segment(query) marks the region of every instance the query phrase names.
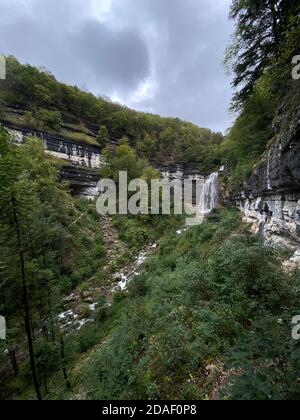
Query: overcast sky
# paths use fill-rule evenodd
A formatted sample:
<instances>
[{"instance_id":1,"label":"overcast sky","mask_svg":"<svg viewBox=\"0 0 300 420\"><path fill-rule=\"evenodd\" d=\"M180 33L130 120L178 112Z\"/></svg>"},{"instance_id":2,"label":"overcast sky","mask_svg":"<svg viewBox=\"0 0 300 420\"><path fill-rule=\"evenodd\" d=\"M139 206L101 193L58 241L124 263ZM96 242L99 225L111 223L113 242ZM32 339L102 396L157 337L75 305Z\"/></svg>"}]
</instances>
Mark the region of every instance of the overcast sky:
<instances>
[{"instance_id":1,"label":"overcast sky","mask_svg":"<svg viewBox=\"0 0 300 420\"><path fill-rule=\"evenodd\" d=\"M22 62L45 67L60 80L83 88L125 104L132 108L181 118L223 132L230 124L228 107L231 96L230 80L224 73L222 64L224 52L233 30L233 23L228 20L229 7L231 0L0 0L0 54L12 54Z\"/></svg>"}]
</instances>

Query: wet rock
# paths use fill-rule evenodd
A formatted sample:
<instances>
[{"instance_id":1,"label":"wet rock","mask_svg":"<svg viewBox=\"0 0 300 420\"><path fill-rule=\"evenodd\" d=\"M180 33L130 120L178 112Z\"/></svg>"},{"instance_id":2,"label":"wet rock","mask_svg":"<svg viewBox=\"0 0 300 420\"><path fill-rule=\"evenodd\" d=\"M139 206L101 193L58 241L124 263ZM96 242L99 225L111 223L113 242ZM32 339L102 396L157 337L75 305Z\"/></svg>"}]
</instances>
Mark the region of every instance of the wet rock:
<instances>
[{"instance_id":1,"label":"wet rock","mask_svg":"<svg viewBox=\"0 0 300 420\"><path fill-rule=\"evenodd\" d=\"M89 317L90 315L90 309L89 305L81 304L83 305L78 305L75 310L75 313L79 315L78 316L79 320L82 320Z\"/></svg>"},{"instance_id":2,"label":"wet rock","mask_svg":"<svg viewBox=\"0 0 300 420\"><path fill-rule=\"evenodd\" d=\"M122 276L122 274L118 272L112 275L112 277L113 281L116 282L121 280Z\"/></svg>"},{"instance_id":3,"label":"wet rock","mask_svg":"<svg viewBox=\"0 0 300 420\"><path fill-rule=\"evenodd\" d=\"M72 294L64 298L63 299L63 303L70 303L74 302L78 300L78 295L77 295L74 293L72 293Z\"/></svg>"},{"instance_id":4,"label":"wet rock","mask_svg":"<svg viewBox=\"0 0 300 420\"><path fill-rule=\"evenodd\" d=\"M92 304L94 301L93 297L86 297L88 298L84 298L84 302L90 304Z\"/></svg>"}]
</instances>

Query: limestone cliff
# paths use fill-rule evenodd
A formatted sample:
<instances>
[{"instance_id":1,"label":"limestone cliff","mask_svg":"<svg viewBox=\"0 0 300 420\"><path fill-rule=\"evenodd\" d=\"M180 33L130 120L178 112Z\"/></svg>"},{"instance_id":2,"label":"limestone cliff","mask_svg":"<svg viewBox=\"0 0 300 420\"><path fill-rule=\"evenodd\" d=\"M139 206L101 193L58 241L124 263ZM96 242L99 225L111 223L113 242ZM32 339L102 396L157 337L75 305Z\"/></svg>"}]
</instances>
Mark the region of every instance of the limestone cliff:
<instances>
[{"instance_id":1,"label":"limestone cliff","mask_svg":"<svg viewBox=\"0 0 300 420\"><path fill-rule=\"evenodd\" d=\"M279 109L274 122L274 137L267 153L257 165L249 179L245 182L243 190L233 194L238 206L245 214L246 219L253 223L254 229L268 239L298 249L300 245L300 90L299 86L295 86Z\"/></svg>"}]
</instances>

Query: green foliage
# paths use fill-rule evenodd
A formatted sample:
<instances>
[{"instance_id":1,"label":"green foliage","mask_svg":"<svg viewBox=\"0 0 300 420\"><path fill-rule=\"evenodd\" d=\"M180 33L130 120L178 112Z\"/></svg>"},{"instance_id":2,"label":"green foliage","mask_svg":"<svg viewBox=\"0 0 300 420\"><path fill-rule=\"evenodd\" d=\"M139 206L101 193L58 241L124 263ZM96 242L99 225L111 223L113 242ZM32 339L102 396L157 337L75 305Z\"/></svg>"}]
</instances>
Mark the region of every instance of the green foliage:
<instances>
[{"instance_id":1,"label":"green foliage","mask_svg":"<svg viewBox=\"0 0 300 420\"><path fill-rule=\"evenodd\" d=\"M99 271L106 262L106 247L98 226L98 215L88 202L72 199L58 179L58 166L45 152L41 143L34 138L23 146L14 146L6 132L0 126L0 309L9 322L9 355L18 346L24 346L23 316L24 304L20 311L19 302L23 301L21 257L23 253L33 333L37 333L34 343L35 362L40 382L48 391L48 379L66 363L77 363L76 358L97 346L84 365L82 385L91 399L207 399L216 385L216 377L208 373L207 367L212 364L230 372L229 382L220 395L225 399L282 400L299 399L300 345L291 339L291 319L299 310L300 272L288 273L282 269L282 251L266 245L248 233L234 210L213 211L201 226L191 228L179 237L173 231L183 224L183 218L160 216L114 217L113 222L132 253L163 236L156 255L147 261L146 272L131 281L127 292L114 293L111 306L103 296L97 303L94 323L88 324L77 334L66 338L64 358L55 319L61 305L61 297L77 288L83 294L89 287L92 275L101 284L108 281L108 275ZM31 127L58 131L71 120L81 134L97 136L97 141L103 148L111 139L120 142L120 147L104 149L108 164L101 175L118 180L119 171L128 171L128 181L140 177L148 182L160 175L148 162L152 160L168 164L181 163L197 167L202 172L211 172L223 162L232 168L230 187L240 185L266 151L272 138L272 123L276 109L284 97L288 95L287 116L299 101L290 78L291 57L299 53L299 2L270 0L265 2L233 0L231 15L237 22L236 37L226 60L232 61L236 87L242 86L233 102L240 114L226 137L180 120L136 112L61 83L44 70L19 64L12 56L7 59L8 79L0 82L0 115L4 116L7 105L27 109L22 121ZM28 361L24 362L16 379L8 390L5 378L0 381L2 394L30 392L31 382ZM115 263L115 267L125 263L131 255L123 253ZM7 365L6 355L0 354L4 372ZM14 212L18 217L20 231L18 236ZM87 316L90 309L87 305L83 310Z\"/></svg>"},{"instance_id":2,"label":"green foliage","mask_svg":"<svg viewBox=\"0 0 300 420\"><path fill-rule=\"evenodd\" d=\"M190 398L195 399L206 399L214 386L214 379L207 376L206 366L223 362L228 369L232 367L243 371L243 375L234 375L230 378L232 385L224 394L225 399L289 399L298 397L299 355L291 339L290 321L297 308L299 296L299 277L283 273L280 262L280 254L276 249L266 246L258 239L244 233L237 212L227 210L222 213L216 211L203 225L191 229L179 237L170 235L160 242L159 253L149 261L146 273L136 278L129 288L129 295L123 299L121 320L107 343L98 351L90 362L85 377L85 385L92 390L91 398L102 399L133 399L137 398L174 399ZM271 366L275 368L273 372L268 372Z\"/></svg>"},{"instance_id":3,"label":"green foliage","mask_svg":"<svg viewBox=\"0 0 300 420\"><path fill-rule=\"evenodd\" d=\"M0 95L2 104L27 110L26 115L22 122L33 128L60 130L62 119L65 124L71 121L78 127L85 127L89 134L93 133L97 134L97 142L104 147L110 139L119 141L124 137L128 138L129 144L137 150L139 157L163 162L167 164L186 163L199 168L204 172L211 171L220 164L220 158L217 153L217 145L222 141L223 135L174 118L165 118L155 115L133 111L125 107L97 97L73 87L57 82L55 78L44 69L40 69L27 65L22 65L13 57L7 57L7 79L0 82Z\"/></svg>"},{"instance_id":4,"label":"green foliage","mask_svg":"<svg viewBox=\"0 0 300 420\"><path fill-rule=\"evenodd\" d=\"M100 296L97 301L96 304L96 308L94 316L95 321L97 322L101 322L105 320L109 317L110 312L110 308L106 300L103 296Z\"/></svg>"},{"instance_id":5,"label":"green foliage","mask_svg":"<svg viewBox=\"0 0 300 420\"><path fill-rule=\"evenodd\" d=\"M168 231L173 231L183 225L183 216L149 215L140 215L134 216L129 215L127 216L117 215L113 216L113 222L118 230L119 236L133 252L138 251L147 244L156 240ZM106 149L105 153L108 164L102 171L102 177L107 178L114 179L118 184L120 171L127 171L128 183L134 179L143 179L149 184L152 179L160 179L160 172L151 166L146 160L138 158L135 151L128 145L128 139L124 138L121 145L114 150ZM149 206L151 205L149 199Z\"/></svg>"},{"instance_id":6,"label":"green foliage","mask_svg":"<svg viewBox=\"0 0 300 420\"><path fill-rule=\"evenodd\" d=\"M226 60L234 75L233 85L240 88L233 98L233 109L238 110L240 113L221 146L219 151L223 160L232 170L232 175L229 181L229 188L239 187L252 172L255 165L261 157L266 157L267 150L274 134L272 127L277 109L289 116L293 115L293 108L283 110L283 103L298 102L297 87L291 76L292 58L299 53L300 30L299 21L299 2L282 0L257 1L253 0L246 1L240 0L233 0L231 8L231 16L236 22L236 30L232 45L228 49ZM290 98L294 96L294 102Z\"/></svg>"},{"instance_id":7,"label":"green foliage","mask_svg":"<svg viewBox=\"0 0 300 420\"><path fill-rule=\"evenodd\" d=\"M100 128L100 129L97 136L97 141L100 145L100 146L104 147L107 143L109 138L109 134L107 129L106 126L102 125Z\"/></svg>"},{"instance_id":8,"label":"green foliage","mask_svg":"<svg viewBox=\"0 0 300 420\"><path fill-rule=\"evenodd\" d=\"M18 146L13 143L5 130L0 127L0 247L0 303L1 313L6 317L10 332L14 330L13 346L19 346L24 351L24 329L23 321L28 315L26 309L30 308L30 332L26 329L27 336L37 336L33 346L33 355L38 377L42 379L46 393L48 389L48 377L62 367L60 345L60 336L56 322L57 315L61 309L61 298L64 294L73 290L102 266L106 258L106 251L98 221L88 202L74 199L68 193L65 185L59 182L59 167L56 160L46 153L40 140L32 138L23 145ZM24 365L23 379L29 379L28 368Z\"/></svg>"},{"instance_id":9,"label":"green foliage","mask_svg":"<svg viewBox=\"0 0 300 420\"><path fill-rule=\"evenodd\" d=\"M242 181L251 173L254 164L262 155L265 151L268 143L272 136L272 122L274 117L275 107L274 103L270 97L266 84L262 81L257 86L255 91L248 101L243 111L235 122L221 146L221 151L223 156L224 162L229 162L234 169L233 175L231 180L231 184L235 184Z\"/></svg>"},{"instance_id":10,"label":"green foliage","mask_svg":"<svg viewBox=\"0 0 300 420\"><path fill-rule=\"evenodd\" d=\"M46 128L49 128L55 131L59 131L63 122L61 113L58 111L53 111L45 109L39 109L39 110L36 117Z\"/></svg>"},{"instance_id":11,"label":"green foliage","mask_svg":"<svg viewBox=\"0 0 300 420\"><path fill-rule=\"evenodd\" d=\"M229 386L223 392L224 397L229 394L233 400L299 400L300 392L299 378L300 366L300 348L298 343L290 339L291 331L290 322L293 315L293 311L286 311L284 319L277 319L267 314L254 320L250 330L238 340L236 345L228 355L228 367L240 370L240 374L231 380Z\"/></svg>"},{"instance_id":12,"label":"green foliage","mask_svg":"<svg viewBox=\"0 0 300 420\"><path fill-rule=\"evenodd\" d=\"M128 138L124 137L122 140L121 145L114 150L108 148L104 151L106 159L108 165L102 170L102 176L107 178L114 179L117 183L119 180L119 171L127 171L128 182L134 179L149 177L156 178L160 176L159 172L154 170L145 159L138 159L135 150L129 146L128 142Z\"/></svg>"},{"instance_id":13,"label":"green foliage","mask_svg":"<svg viewBox=\"0 0 300 420\"><path fill-rule=\"evenodd\" d=\"M26 125L35 129L42 130L50 130L59 132L63 123L62 114L58 111L39 108L32 111L25 111L23 121Z\"/></svg>"},{"instance_id":14,"label":"green foliage","mask_svg":"<svg viewBox=\"0 0 300 420\"><path fill-rule=\"evenodd\" d=\"M76 339L75 346L76 344L76 350L80 353L84 353L86 352L96 345L99 341L101 337L101 332L97 323L93 324L91 324L86 326L82 328Z\"/></svg>"},{"instance_id":15,"label":"green foliage","mask_svg":"<svg viewBox=\"0 0 300 420\"><path fill-rule=\"evenodd\" d=\"M242 87L235 97L235 105L239 107L244 105L245 102L253 92L256 83L262 76L267 69L271 68L278 59L278 55L282 48L284 48L290 32L299 26L299 13L300 7L297 1L281 0L272 0L262 1L250 0L246 1L242 0L233 0L231 8L231 18L236 19L236 30L234 40L228 51L227 58L227 62L231 64L235 76L233 84L236 87Z\"/></svg>"}]
</instances>

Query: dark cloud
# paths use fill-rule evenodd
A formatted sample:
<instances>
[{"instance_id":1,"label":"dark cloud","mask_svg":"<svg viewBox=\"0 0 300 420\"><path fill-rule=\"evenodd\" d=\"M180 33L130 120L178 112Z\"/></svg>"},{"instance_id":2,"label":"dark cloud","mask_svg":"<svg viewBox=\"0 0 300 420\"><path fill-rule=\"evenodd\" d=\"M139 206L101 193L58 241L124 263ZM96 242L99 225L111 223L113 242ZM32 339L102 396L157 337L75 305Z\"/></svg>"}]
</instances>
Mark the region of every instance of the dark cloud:
<instances>
[{"instance_id":1,"label":"dark cloud","mask_svg":"<svg viewBox=\"0 0 300 420\"><path fill-rule=\"evenodd\" d=\"M0 19L0 52L6 54L13 54L22 61L44 66L54 73L58 78L70 83L75 84L98 93L127 95L133 92L136 88L149 74L150 63L147 44L142 35L129 28L112 29L108 23L97 21L92 15L89 1L84 0L64 1L53 0L19 1L13 1L0 0L4 7ZM14 5L19 5L15 10L15 15L12 11Z\"/></svg>"},{"instance_id":2,"label":"dark cloud","mask_svg":"<svg viewBox=\"0 0 300 420\"><path fill-rule=\"evenodd\" d=\"M0 22L0 53L13 54L22 61L45 66L61 80L89 89L98 94L104 94L139 109L183 118L217 130L224 130L229 124L227 109L231 94L230 83L223 73L222 62L225 48L232 30L232 25L227 18L230 0L108 0L0 0L1 11Z\"/></svg>"},{"instance_id":3,"label":"dark cloud","mask_svg":"<svg viewBox=\"0 0 300 420\"><path fill-rule=\"evenodd\" d=\"M89 20L82 25L80 30L72 40L72 49L77 57L81 60L81 65L85 70L87 84L95 90L100 86L103 92L121 92L129 93L135 90L139 83L145 79L149 73L150 65L147 46L145 40L130 29L126 29L115 31L111 30L105 23L100 23L95 20Z\"/></svg>"}]
</instances>

